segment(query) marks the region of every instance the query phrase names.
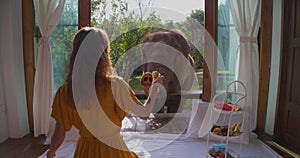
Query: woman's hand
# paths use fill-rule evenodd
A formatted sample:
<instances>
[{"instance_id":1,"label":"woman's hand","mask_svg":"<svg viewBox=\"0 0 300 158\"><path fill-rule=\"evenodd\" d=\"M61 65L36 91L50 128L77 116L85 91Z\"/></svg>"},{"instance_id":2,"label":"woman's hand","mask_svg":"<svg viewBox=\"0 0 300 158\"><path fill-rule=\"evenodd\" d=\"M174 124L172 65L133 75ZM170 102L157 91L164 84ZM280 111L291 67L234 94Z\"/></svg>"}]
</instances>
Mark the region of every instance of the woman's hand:
<instances>
[{"instance_id":1,"label":"woman's hand","mask_svg":"<svg viewBox=\"0 0 300 158\"><path fill-rule=\"evenodd\" d=\"M153 78L152 85L156 83L158 83L162 84L163 82L163 80L164 76L159 74L156 78Z\"/></svg>"},{"instance_id":2,"label":"woman's hand","mask_svg":"<svg viewBox=\"0 0 300 158\"><path fill-rule=\"evenodd\" d=\"M55 130L51 138L51 141L50 148L47 153L47 158L51 158L55 157L55 153L58 148L59 148L63 141L65 137L66 133L66 131L63 125L64 124L62 124L58 122L57 123L56 121Z\"/></svg>"},{"instance_id":3,"label":"woman's hand","mask_svg":"<svg viewBox=\"0 0 300 158\"><path fill-rule=\"evenodd\" d=\"M163 78L164 76L159 74L157 77L153 78L152 83L152 85L156 83L158 83L162 84L163 82ZM149 88L151 87L144 87L144 91L146 97L147 96L149 95Z\"/></svg>"},{"instance_id":4,"label":"woman's hand","mask_svg":"<svg viewBox=\"0 0 300 158\"><path fill-rule=\"evenodd\" d=\"M47 154L47 158L54 158L55 156L55 151L49 150L48 150Z\"/></svg>"}]
</instances>

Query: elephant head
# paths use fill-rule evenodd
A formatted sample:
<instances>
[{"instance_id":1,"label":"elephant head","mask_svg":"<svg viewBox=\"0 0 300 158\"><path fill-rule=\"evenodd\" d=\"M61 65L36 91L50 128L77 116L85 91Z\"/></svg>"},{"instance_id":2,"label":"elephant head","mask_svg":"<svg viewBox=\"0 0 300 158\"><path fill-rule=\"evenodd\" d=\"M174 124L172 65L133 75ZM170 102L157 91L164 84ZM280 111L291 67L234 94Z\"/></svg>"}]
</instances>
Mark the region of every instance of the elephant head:
<instances>
[{"instance_id":1,"label":"elephant head","mask_svg":"<svg viewBox=\"0 0 300 158\"><path fill-rule=\"evenodd\" d=\"M148 33L145 37L142 46L142 60L144 64L142 68L144 72L148 72L157 71L164 76L163 84L167 92L167 94L182 90L186 90L190 88L193 82L194 78L194 62L190 54L190 48L187 40L179 30L168 30L166 31L160 31ZM167 97L165 105L168 109L168 112L177 112L179 105L180 101L180 97Z\"/></svg>"}]
</instances>

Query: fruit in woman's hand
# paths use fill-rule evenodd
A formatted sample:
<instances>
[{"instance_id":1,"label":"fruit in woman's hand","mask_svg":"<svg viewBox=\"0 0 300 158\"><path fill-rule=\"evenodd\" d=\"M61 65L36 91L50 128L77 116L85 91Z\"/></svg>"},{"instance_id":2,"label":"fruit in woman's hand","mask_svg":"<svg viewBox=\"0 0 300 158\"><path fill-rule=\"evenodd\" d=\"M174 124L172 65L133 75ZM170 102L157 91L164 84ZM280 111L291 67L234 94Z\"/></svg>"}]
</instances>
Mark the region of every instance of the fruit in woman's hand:
<instances>
[{"instance_id":1,"label":"fruit in woman's hand","mask_svg":"<svg viewBox=\"0 0 300 158\"><path fill-rule=\"evenodd\" d=\"M159 72L157 71L153 71L152 73L152 77L155 78L157 78L159 76Z\"/></svg>"},{"instance_id":2,"label":"fruit in woman's hand","mask_svg":"<svg viewBox=\"0 0 300 158\"><path fill-rule=\"evenodd\" d=\"M157 78L159 76L159 72L157 71L153 71L152 73L150 72L144 72L141 79L141 85L144 87L150 87L152 84L153 79Z\"/></svg>"},{"instance_id":3,"label":"fruit in woman's hand","mask_svg":"<svg viewBox=\"0 0 300 158\"><path fill-rule=\"evenodd\" d=\"M144 87L150 87L152 84L152 79L153 81L152 74L149 72L144 72L141 79L141 85Z\"/></svg>"}]
</instances>

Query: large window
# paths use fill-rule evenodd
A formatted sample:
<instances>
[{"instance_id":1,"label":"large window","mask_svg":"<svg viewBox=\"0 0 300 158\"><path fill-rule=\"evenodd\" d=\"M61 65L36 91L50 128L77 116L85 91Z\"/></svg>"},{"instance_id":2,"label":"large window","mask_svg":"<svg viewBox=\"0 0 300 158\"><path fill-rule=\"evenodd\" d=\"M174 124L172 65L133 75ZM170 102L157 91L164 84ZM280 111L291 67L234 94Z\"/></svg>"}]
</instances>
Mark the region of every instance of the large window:
<instances>
[{"instance_id":1,"label":"large window","mask_svg":"<svg viewBox=\"0 0 300 158\"><path fill-rule=\"evenodd\" d=\"M65 81L68 70L67 66L69 61L69 57L71 40L78 28L85 26L93 26L105 29L110 37L112 44L112 60L117 69L119 68L117 63L122 55L127 50L140 43L145 33L153 28L162 28L166 29L175 27L181 29L185 34L188 39L204 40L204 37L192 31L199 29L194 27L190 24L196 21L203 26L205 24L208 28L214 28L214 18L204 18L204 14L211 15L215 15L212 9L204 10L205 7L214 8L216 3L208 0L208 4L204 4L204 0L187 0L174 3L172 0L167 1L141 0L109 0L105 1L89 0L66 0L64 10L60 22L51 36L50 43L52 55L54 75L54 82L55 86L54 93L61 84ZM199 84L197 89L206 89L202 94L206 93L206 101L210 100L211 87L211 83L209 75L205 75L205 68L202 54L204 49L198 49L190 42L192 55L196 63L196 68ZM30 58L30 53L35 52L33 56L37 56L38 43L41 37L38 26L35 21L34 32L34 52L31 48L25 49L25 54ZM133 75L129 76L129 82L135 89L140 90L139 79L141 72L138 68ZM27 73L25 77L33 83L35 73ZM138 33L136 37L131 34L125 34L127 39L116 38L121 34L128 33ZM33 96L28 95L29 99L28 108L32 112L32 100ZM144 9L150 6L160 8L165 8L156 10ZM137 26L136 32L129 31L132 25ZM32 92L33 90L33 85L27 85L27 89ZM214 37L215 32L211 29L210 34ZM28 66L27 71L30 72L32 68ZM188 103L190 111L191 109L191 103ZM24 39L33 38L25 36ZM30 123L34 122L30 118ZM213 53L208 56L214 56ZM143 27L144 25L151 27ZM206 77L206 83L204 81ZM125 62L130 62L130 60Z\"/></svg>"},{"instance_id":2,"label":"large window","mask_svg":"<svg viewBox=\"0 0 300 158\"><path fill-rule=\"evenodd\" d=\"M71 40L77 29L83 26L93 26L105 29L112 41L112 51L111 55L114 65L118 62L123 53L134 46L140 44L143 37L151 28L143 29L143 26L157 27L166 29L171 28L178 28L183 31L188 39L199 39L203 38L202 35L193 32L196 28L191 24L195 21L204 26L205 6L204 0L191 0L172 3L172 1L137 0L119 0L121 1L111 0L102 1L100 0L79 0L77 1L67 0L64 9L61 19L57 27L51 36L50 44L52 50L55 90L62 84L66 78L67 71L67 65L69 58ZM203 78L204 60L202 55L204 49L198 49L191 43L190 43L192 55L195 61L199 85L198 89L202 89ZM38 42L41 37L37 23L34 28L34 46L35 58L37 55ZM130 35L125 38L116 40L118 35L128 32L131 27L135 27L142 28L137 30L138 34ZM137 75L129 81L133 84L134 89L140 90L141 88L134 85L137 84L139 79ZM211 91L208 85L208 94ZM151 10L147 7L156 8ZM140 72L139 70L134 72Z\"/></svg>"},{"instance_id":3,"label":"large window","mask_svg":"<svg viewBox=\"0 0 300 158\"><path fill-rule=\"evenodd\" d=\"M112 0L105 1L95 0L91 0L91 25L106 30L112 42L111 46L112 50L111 56L114 66L116 66L117 71L125 73L128 67L118 67L117 62L119 62L122 55L131 48L140 44L145 34L151 30L148 26L153 26L153 29L161 29L178 28L184 32L188 39L195 39L197 35L193 33L193 21L197 21L202 25L204 25L204 18L203 1L199 0L189 0L189 3L186 2L176 3L176 5L168 5L172 2L159 2L151 0L143 1L128 1L122 0L118 1ZM69 56L71 40L78 28L78 1L67 0L64 9L60 22L51 36L50 45L51 44L53 64L55 92L60 85L65 81L68 70L67 65L69 60ZM201 54L203 50L196 49L194 45L190 42L191 49L191 53L195 61L198 78L200 84L197 88L202 89L203 62L203 58ZM129 81L134 90L141 90L142 88L139 83L141 71L137 69ZM36 21L34 39L35 52L35 56L37 56L38 43L41 37L38 26ZM127 64L133 63L133 61L139 60L137 57L126 60ZM125 38L116 38L125 33L127 33ZM122 77L128 78L127 76L123 75ZM154 9L149 9L149 7L156 8ZM129 29L137 29L136 31Z\"/></svg>"},{"instance_id":4,"label":"large window","mask_svg":"<svg viewBox=\"0 0 300 158\"><path fill-rule=\"evenodd\" d=\"M200 0L192 6L204 6L205 17L204 19L206 28L210 34L217 41L222 57L225 61L225 68L223 72L219 72L219 74L226 74L225 77L231 79L234 68L233 64L235 63L236 48L239 42L235 39L236 35L232 22L228 6L228 0ZM35 68L35 54L40 36L38 29L38 27L33 25L35 19L34 17L33 0L25 0L22 4L23 28L23 42L25 66L26 90L30 127L33 131L33 121L32 117L33 105L33 96ZM74 0L76 1L66 0L66 6L64 12L70 12L72 7L74 13L64 17L66 23L62 23L57 28L61 27L60 32L64 31L63 26L75 29L72 31L67 31L70 35L78 30L76 23L79 27L86 26L90 26L90 23L95 24L93 20L91 20L91 11L95 5L91 6L91 2L94 3L94 0ZM54 63L61 63L53 69L59 68L60 70L54 72L55 78L55 88L63 82L66 69L64 62L59 62L67 60L66 54L62 54L69 52L70 37L66 38L66 45L61 47L64 48L56 52L56 44L65 43L59 40L55 42L53 40L57 40L52 35L51 44L53 52L61 53L60 55L53 53L53 59ZM213 86L216 81L209 75L209 71L215 72L216 69L208 70L206 64L203 65L203 93L202 98L206 101L210 101L211 97L215 90ZM185 8L188 4L188 0L177 2L168 2L164 0L160 3L164 3L163 7L170 7L173 5L180 5L181 8ZM269 58L268 53L270 48L268 44L261 48L264 50L261 57ZM270 23L262 23L262 27L268 28L266 30L271 27ZM214 55L208 55L211 63L215 62ZM270 14L262 14L262 18L268 19ZM262 3L263 7L265 5L270 8L273 6L268 3ZM263 77L263 81L267 81L268 77ZM135 2L140 0L128 0L125 2L133 1ZM188 8L191 10L195 10L198 8ZM200 61L195 57L196 62ZM265 38L270 36L261 36ZM268 62L262 64L268 65ZM202 69L199 65L197 68ZM261 69L265 68L261 65ZM269 34L263 31L262 33ZM260 90L264 91L262 87ZM124 8L130 7L129 5ZM117 2L117 0L111 0ZM100 13L98 16L102 16ZM168 23L171 25L174 23ZM267 86L269 84L263 84ZM218 37L214 36L218 35Z\"/></svg>"}]
</instances>

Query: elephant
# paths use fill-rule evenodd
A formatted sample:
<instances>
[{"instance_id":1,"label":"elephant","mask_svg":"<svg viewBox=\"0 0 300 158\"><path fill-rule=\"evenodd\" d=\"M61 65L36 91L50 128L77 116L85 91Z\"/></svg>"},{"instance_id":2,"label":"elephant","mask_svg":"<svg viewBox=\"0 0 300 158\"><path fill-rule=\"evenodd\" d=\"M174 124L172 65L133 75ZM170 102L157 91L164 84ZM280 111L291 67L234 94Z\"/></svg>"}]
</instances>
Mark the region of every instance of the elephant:
<instances>
[{"instance_id":1,"label":"elephant","mask_svg":"<svg viewBox=\"0 0 300 158\"><path fill-rule=\"evenodd\" d=\"M164 76L163 85L166 91L167 96L163 107L160 105L155 105L154 109L158 109L155 106L160 106L157 112L165 112L165 110L169 113L181 112L182 108L181 104L183 104L185 100L181 100L181 95L177 96L168 95L168 94L177 92L181 90L186 90L190 89L193 83L195 75L195 66L194 61L190 53L190 47L188 41L180 30L176 29L169 29L171 30L158 31L154 31L147 34L144 38L141 48L143 65L142 68L143 72L148 72L157 71Z\"/></svg>"}]
</instances>

